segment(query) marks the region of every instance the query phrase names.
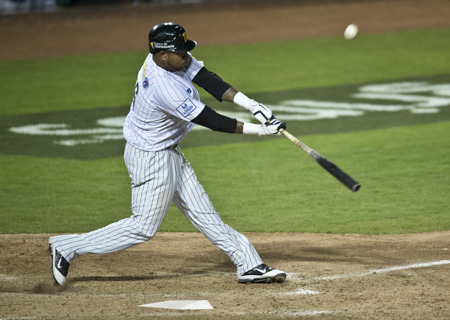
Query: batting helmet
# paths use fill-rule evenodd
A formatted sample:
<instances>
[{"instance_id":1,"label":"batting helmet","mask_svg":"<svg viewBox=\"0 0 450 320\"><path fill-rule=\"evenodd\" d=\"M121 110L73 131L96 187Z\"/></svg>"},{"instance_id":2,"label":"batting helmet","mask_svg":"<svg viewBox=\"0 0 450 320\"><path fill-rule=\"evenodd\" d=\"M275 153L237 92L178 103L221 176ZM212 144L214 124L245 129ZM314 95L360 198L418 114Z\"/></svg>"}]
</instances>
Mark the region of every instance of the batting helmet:
<instances>
[{"instance_id":1,"label":"batting helmet","mask_svg":"<svg viewBox=\"0 0 450 320\"><path fill-rule=\"evenodd\" d=\"M196 42L191 40L187 40L186 33L183 27L177 24L170 22L166 23L162 23L155 26L150 30L149 35L149 50L152 54L156 53L160 51L177 52L186 52L191 50L195 48Z\"/></svg>"}]
</instances>

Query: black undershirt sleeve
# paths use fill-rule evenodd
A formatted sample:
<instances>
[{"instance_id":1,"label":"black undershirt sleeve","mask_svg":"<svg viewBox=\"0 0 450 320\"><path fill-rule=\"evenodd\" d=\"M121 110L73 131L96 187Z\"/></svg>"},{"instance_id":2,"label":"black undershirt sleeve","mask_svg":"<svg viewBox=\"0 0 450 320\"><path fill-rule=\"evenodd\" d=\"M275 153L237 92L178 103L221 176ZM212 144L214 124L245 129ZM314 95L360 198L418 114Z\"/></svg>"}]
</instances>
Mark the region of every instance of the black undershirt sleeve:
<instances>
[{"instance_id":1,"label":"black undershirt sleeve","mask_svg":"<svg viewBox=\"0 0 450 320\"><path fill-rule=\"evenodd\" d=\"M202 88L210 94L219 101L222 101L221 96L232 86L225 82L215 73L208 70L203 66L193 79L192 82L196 84Z\"/></svg>"},{"instance_id":2,"label":"black undershirt sleeve","mask_svg":"<svg viewBox=\"0 0 450 320\"><path fill-rule=\"evenodd\" d=\"M215 111L209 107L205 105L205 107L202 111L197 117L192 120L193 123L206 127L214 131L229 133L234 133L236 129L237 124L237 120L228 117L220 114Z\"/></svg>"}]
</instances>

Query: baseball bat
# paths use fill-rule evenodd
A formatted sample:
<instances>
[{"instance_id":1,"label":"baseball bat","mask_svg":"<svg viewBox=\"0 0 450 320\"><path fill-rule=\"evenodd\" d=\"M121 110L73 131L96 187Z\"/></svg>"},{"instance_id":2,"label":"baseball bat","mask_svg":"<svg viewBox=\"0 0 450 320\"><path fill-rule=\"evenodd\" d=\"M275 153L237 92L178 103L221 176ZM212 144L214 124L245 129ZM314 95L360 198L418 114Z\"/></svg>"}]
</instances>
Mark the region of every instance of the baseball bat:
<instances>
[{"instance_id":1,"label":"baseball bat","mask_svg":"<svg viewBox=\"0 0 450 320\"><path fill-rule=\"evenodd\" d=\"M338 180L351 190L351 191L356 192L360 189L361 185L349 175L341 169L321 155L306 145L284 129L280 129L280 132L304 151L314 160Z\"/></svg>"}]
</instances>

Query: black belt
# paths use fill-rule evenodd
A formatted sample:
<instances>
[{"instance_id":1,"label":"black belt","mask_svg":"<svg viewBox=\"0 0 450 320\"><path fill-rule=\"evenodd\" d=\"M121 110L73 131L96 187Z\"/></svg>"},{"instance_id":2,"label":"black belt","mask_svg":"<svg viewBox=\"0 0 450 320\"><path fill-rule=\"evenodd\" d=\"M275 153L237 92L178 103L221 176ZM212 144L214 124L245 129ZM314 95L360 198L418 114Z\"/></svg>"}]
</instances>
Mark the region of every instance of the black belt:
<instances>
[{"instance_id":1,"label":"black belt","mask_svg":"<svg viewBox=\"0 0 450 320\"><path fill-rule=\"evenodd\" d=\"M178 147L178 144L174 144L174 145L168 147L165 149L174 149Z\"/></svg>"}]
</instances>

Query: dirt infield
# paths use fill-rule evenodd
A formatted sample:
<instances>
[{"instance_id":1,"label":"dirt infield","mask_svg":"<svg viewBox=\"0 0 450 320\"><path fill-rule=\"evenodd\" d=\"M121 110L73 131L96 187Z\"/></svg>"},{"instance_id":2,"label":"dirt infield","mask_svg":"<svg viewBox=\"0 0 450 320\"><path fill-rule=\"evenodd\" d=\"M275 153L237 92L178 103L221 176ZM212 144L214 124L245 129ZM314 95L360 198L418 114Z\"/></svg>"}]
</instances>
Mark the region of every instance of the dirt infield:
<instances>
[{"instance_id":1,"label":"dirt infield","mask_svg":"<svg viewBox=\"0 0 450 320\"><path fill-rule=\"evenodd\" d=\"M449 231L415 235L370 236L354 235L294 234L287 233L267 234L246 233L267 263L288 272L288 278L284 284L237 284L234 267L227 257L199 233L160 233L151 241L131 249L112 254L83 256L74 261L71 267L67 285L59 290L53 286L49 268L50 259L47 251L48 235L0 235L1 243L0 251L1 319L225 319L269 319L298 318L316 316L320 319L448 319L450 312L450 279ZM209 300L214 310L170 310L138 307L139 305L171 300Z\"/></svg>"},{"instance_id":2,"label":"dirt infield","mask_svg":"<svg viewBox=\"0 0 450 320\"><path fill-rule=\"evenodd\" d=\"M71 266L67 286L56 289L52 284L47 248L49 235L0 235L0 319L179 319L287 319L291 318L320 319L450 319L450 231L424 234L375 236L285 233L268 234L246 233L266 263L289 273L284 284L237 284L234 267L228 257L197 233L159 233L149 242L125 251L104 255L88 255L77 258ZM172 20L185 26L189 37L198 41L200 45L236 43L333 35L340 35L349 23L357 23L363 33L450 26L450 7L447 0L347 1L302 1L273 4L237 4L226 6L184 6L175 10L144 5L137 8L119 7L96 10L80 8L74 11L62 11L58 13L0 17L0 38L8 49L0 51L0 60L7 60L145 49L148 29L154 24L166 20ZM144 308L139 305L169 300L209 300L214 310L176 310Z\"/></svg>"}]
</instances>

